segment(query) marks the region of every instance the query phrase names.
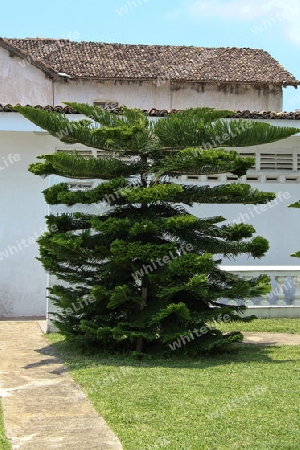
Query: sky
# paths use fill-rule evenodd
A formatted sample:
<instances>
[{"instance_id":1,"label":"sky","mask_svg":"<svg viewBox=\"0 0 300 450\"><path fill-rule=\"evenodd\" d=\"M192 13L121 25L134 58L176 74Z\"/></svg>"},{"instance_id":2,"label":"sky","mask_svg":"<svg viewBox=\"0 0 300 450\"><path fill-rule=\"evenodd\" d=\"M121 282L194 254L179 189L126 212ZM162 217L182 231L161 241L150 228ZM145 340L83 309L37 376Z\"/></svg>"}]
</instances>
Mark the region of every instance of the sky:
<instances>
[{"instance_id":1,"label":"sky","mask_svg":"<svg viewBox=\"0 0 300 450\"><path fill-rule=\"evenodd\" d=\"M49 2L38 0L13 0L1 4L0 37L17 38L33 37L62 38L78 41L89 41L114 43L174 45L181 45L205 47L246 47L266 50L283 66L299 80L300 76L300 0L145 0L53 0ZM300 109L300 85L297 90L292 87L285 88L283 109L289 111Z\"/></svg>"}]
</instances>

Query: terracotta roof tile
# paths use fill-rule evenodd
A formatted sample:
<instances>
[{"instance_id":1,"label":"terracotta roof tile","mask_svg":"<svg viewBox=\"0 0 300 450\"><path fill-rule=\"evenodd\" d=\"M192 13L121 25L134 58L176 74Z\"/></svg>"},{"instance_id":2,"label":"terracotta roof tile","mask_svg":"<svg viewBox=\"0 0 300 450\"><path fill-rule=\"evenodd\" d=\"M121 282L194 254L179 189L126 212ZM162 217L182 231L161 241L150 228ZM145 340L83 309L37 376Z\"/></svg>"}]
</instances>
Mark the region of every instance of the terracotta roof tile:
<instances>
[{"instance_id":1,"label":"terracotta roof tile","mask_svg":"<svg viewBox=\"0 0 300 450\"><path fill-rule=\"evenodd\" d=\"M300 110L295 110L294 112L290 112L284 111L285 112L262 111L253 111L246 110L242 111L236 111L232 114L227 116L230 118L258 119L271 119L300 120ZM59 105L54 107L50 105L45 106L37 105L33 107L35 108L55 112L62 114L81 114L77 111L68 105L64 107ZM180 111L175 109L169 110L161 110L153 108L149 110L142 110L146 115L150 117L162 117L170 115L175 114ZM9 104L4 105L0 104L0 112L14 112L13 105ZM109 110L111 113L119 114L121 107L107 107L103 109ZM14 106L20 106L19 104ZM28 106L33 106L31 105L25 105Z\"/></svg>"},{"instance_id":2,"label":"terracotta roof tile","mask_svg":"<svg viewBox=\"0 0 300 450\"><path fill-rule=\"evenodd\" d=\"M166 80L227 83L232 82L255 83L259 84L266 83L297 86L300 82L274 59L270 54L263 50L246 48L209 48L189 46L135 45L86 42L78 42L61 39L50 39L36 38L16 39L0 38L0 46L15 52L43 70L57 74L63 73L75 78L118 79L151 80Z\"/></svg>"}]
</instances>

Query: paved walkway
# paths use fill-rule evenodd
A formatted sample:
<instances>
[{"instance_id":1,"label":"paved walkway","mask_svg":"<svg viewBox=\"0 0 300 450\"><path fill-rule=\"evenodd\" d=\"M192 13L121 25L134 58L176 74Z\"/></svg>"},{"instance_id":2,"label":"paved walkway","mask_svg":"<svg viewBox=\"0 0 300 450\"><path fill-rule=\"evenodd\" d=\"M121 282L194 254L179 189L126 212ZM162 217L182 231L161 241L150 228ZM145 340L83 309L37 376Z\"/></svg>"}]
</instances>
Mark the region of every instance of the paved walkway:
<instances>
[{"instance_id":1,"label":"paved walkway","mask_svg":"<svg viewBox=\"0 0 300 450\"><path fill-rule=\"evenodd\" d=\"M57 358L36 321L10 321L0 321L0 394L2 400L7 437L11 441L13 450L122 450L121 444L102 418L98 415L85 396L72 379L62 362Z\"/></svg>"},{"instance_id":2,"label":"paved walkway","mask_svg":"<svg viewBox=\"0 0 300 450\"><path fill-rule=\"evenodd\" d=\"M279 333L263 332L243 332L244 338L243 343L251 344L272 345L300 345L300 335L296 334Z\"/></svg>"}]
</instances>

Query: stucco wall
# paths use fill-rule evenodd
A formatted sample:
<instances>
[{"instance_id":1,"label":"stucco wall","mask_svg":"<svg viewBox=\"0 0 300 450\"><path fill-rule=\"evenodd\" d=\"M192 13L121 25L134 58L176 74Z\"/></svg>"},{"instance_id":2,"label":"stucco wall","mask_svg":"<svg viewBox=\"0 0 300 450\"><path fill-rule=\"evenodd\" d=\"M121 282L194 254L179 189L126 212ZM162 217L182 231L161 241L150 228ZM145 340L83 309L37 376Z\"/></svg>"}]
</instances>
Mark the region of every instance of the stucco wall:
<instances>
[{"instance_id":1,"label":"stucco wall","mask_svg":"<svg viewBox=\"0 0 300 450\"><path fill-rule=\"evenodd\" d=\"M119 82L107 81L103 82L97 81L81 81L71 80L67 83L63 84L59 83L55 83L55 100L56 104L61 104L65 101L86 102L92 104L95 102L116 102L120 105L125 105L129 107L138 107L142 109L155 108L170 109L171 103L169 87L169 82L158 86L151 82L143 82L139 83L133 82Z\"/></svg>"},{"instance_id":2,"label":"stucco wall","mask_svg":"<svg viewBox=\"0 0 300 450\"><path fill-rule=\"evenodd\" d=\"M263 259L255 259L244 255L228 260L224 259L222 264L235 266L239 265L256 266L288 266L299 265L299 259L291 257L290 254L300 250L300 236L299 232L300 214L300 210L296 209L288 208L288 205L296 201L300 200L300 195L299 184L269 184L253 183L253 187L262 191L275 192L277 197L276 201L272 201L266 205L249 205L197 205L191 210L197 217L203 217L222 216L227 219L226 223L230 222L250 224L254 226L257 235L262 236L268 239L270 244L270 248Z\"/></svg>"},{"instance_id":3,"label":"stucco wall","mask_svg":"<svg viewBox=\"0 0 300 450\"><path fill-rule=\"evenodd\" d=\"M47 207L42 196L41 191L47 187L48 181L35 176L27 171L28 164L35 161L35 157L43 152L52 152L53 148L49 141L49 137L32 133L20 132L16 133L0 131L0 197L1 215L0 238L0 316L44 316L46 309L46 276L39 262L34 258L38 256L38 249L35 239L45 231L45 216L47 212ZM12 165L9 160L9 154L13 154Z\"/></svg>"},{"instance_id":4,"label":"stucco wall","mask_svg":"<svg viewBox=\"0 0 300 450\"><path fill-rule=\"evenodd\" d=\"M185 109L189 107L204 106L209 106L218 109L261 111L263 110L282 111L282 89L274 86L260 87L249 85L238 84L234 85L191 84L187 85L185 89L179 83L171 88L172 92L172 107L178 109Z\"/></svg>"},{"instance_id":5,"label":"stucco wall","mask_svg":"<svg viewBox=\"0 0 300 450\"><path fill-rule=\"evenodd\" d=\"M215 84L175 83L171 85L169 81L147 82L117 82L107 81L103 82L97 81L79 81L71 80L66 84L55 83L55 104L61 104L65 101L87 102L91 104L95 102L117 102L122 105L144 109L156 108L161 109L183 109L191 107L204 106L213 107L219 109L246 110L263 110L282 111L282 89L270 85L268 89L247 85L219 86Z\"/></svg>"},{"instance_id":6,"label":"stucco wall","mask_svg":"<svg viewBox=\"0 0 300 450\"><path fill-rule=\"evenodd\" d=\"M10 104L14 105L18 103L24 105L28 104L35 105L48 105L53 103L52 81L45 77L45 74L40 70L27 63L28 62L17 57L10 57L7 51L0 47L0 104Z\"/></svg>"}]
</instances>

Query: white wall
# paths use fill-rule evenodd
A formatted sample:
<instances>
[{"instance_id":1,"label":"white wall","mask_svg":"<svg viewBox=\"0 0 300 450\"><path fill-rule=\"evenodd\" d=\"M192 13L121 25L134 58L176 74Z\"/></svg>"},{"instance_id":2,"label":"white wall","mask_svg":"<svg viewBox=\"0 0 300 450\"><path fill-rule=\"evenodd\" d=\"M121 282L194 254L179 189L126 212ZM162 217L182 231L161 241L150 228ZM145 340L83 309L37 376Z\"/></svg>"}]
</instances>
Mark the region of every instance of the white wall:
<instances>
[{"instance_id":1,"label":"white wall","mask_svg":"<svg viewBox=\"0 0 300 450\"><path fill-rule=\"evenodd\" d=\"M157 108L160 109L172 109L169 87L169 83L162 84L161 86L157 86L152 82L119 82L107 81L103 82L97 81L71 80L67 83L63 84L59 83L55 83L55 104L63 104L64 101L85 102L92 104L95 102L116 102L120 105L124 105L130 107L137 107L143 109Z\"/></svg>"},{"instance_id":2,"label":"white wall","mask_svg":"<svg viewBox=\"0 0 300 450\"><path fill-rule=\"evenodd\" d=\"M176 89L172 90L172 107L176 109L185 109L190 107L203 106L213 107L217 109L243 110L258 111L267 110L278 111L282 111L282 89L270 86L270 89L264 89L249 85L227 85L220 86L208 84L199 85L195 84L190 84L184 89L182 85L178 84Z\"/></svg>"},{"instance_id":3,"label":"white wall","mask_svg":"<svg viewBox=\"0 0 300 450\"><path fill-rule=\"evenodd\" d=\"M121 105L125 105L129 107L137 107L143 109L149 109L153 108L162 109L182 109L199 106L206 106L221 109L246 110L246 109L259 111L263 110L282 111L282 89L270 86L270 90L255 87L248 85L239 85L218 87L217 85L207 84L186 83L184 84L176 83L171 86L169 81L162 81L156 84L154 81L144 82L116 82L108 81L102 82L98 81L79 81L71 80L67 83L63 84L59 83L55 83L55 104L61 104L65 101L72 101L92 103L97 101L102 102L117 102Z\"/></svg>"},{"instance_id":4,"label":"white wall","mask_svg":"<svg viewBox=\"0 0 300 450\"><path fill-rule=\"evenodd\" d=\"M47 209L41 191L47 187L48 181L34 175L27 171L28 164L35 161L35 157L43 152L52 152L51 138L48 136L25 132L16 133L0 131L0 201L1 211L0 246L0 316L44 316L46 311L46 276L39 262L34 258L38 256L38 248L35 240L45 229L45 218ZM14 159L20 159L12 164L8 161L8 154L17 155Z\"/></svg>"},{"instance_id":5,"label":"white wall","mask_svg":"<svg viewBox=\"0 0 300 450\"><path fill-rule=\"evenodd\" d=\"M0 47L0 104L10 104L15 105L19 103L23 105L29 104L32 105L51 105L53 101L53 91L52 82L49 78L45 78L45 73L31 65L26 61L15 56L14 57L10 57L7 51Z\"/></svg>"},{"instance_id":6,"label":"white wall","mask_svg":"<svg viewBox=\"0 0 300 450\"><path fill-rule=\"evenodd\" d=\"M278 199L267 204L265 208L261 209L262 205L256 205L256 210L253 205L201 205L193 207L193 213L199 217L203 217L222 216L227 219L223 224L230 222L250 224L254 226L257 235L262 236L268 239L270 244L270 249L262 259L255 259L246 255L239 256L233 259L223 259L223 265L276 266L293 266L299 265L299 259L291 257L290 254L300 250L300 235L299 231L300 215L300 209L288 208L287 206L296 201L300 200L300 193L299 184L269 184L253 183L251 186L263 191L275 192Z\"/></svg>"},{"instance_id":7,"label":"white wall","mask_svg":"<svg viewBox=\"0 0 300 450\"><path fill-rule=\"evenodd\" d=\"M39 128L19 114L15 113L0 113L0 202L1 214L0 237L0 317L37 316L45 316L47 305L46 294L47 278L41 263L34 258L39 256L38 246L34 240L45 231L45 217L48 213L48 205L46 205L42 191L49 186L49 180L34 175L28 171L28 165L33 162L37 162L36 156L54 152L57 146L61 146L61 142ZM69 116L71 120L80 120L80 115Z\"/></svg>"}]
</instances>

